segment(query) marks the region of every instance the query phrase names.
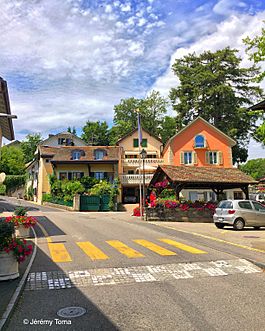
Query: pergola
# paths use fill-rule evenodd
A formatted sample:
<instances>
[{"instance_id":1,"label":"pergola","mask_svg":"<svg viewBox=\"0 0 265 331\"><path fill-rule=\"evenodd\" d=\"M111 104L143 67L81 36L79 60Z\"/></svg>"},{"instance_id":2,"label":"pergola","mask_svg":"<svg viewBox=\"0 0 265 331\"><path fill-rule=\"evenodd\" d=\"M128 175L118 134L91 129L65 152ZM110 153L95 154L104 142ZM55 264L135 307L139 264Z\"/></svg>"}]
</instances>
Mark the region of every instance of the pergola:
<instances>
[{"instance_id":1,"label":"pergola","mask_svg":"<svg viewBox=\"0 0 265 331\"><path fill-rule=\"evenodd\" d=\"M172 187L176 193L177 199L179 199L179 194L182 189L211 189L217 196L218 201L224 190L239 188L245 193L247 200L249 197L248 185L253 185L258 183L254 179L236 168L221 168L205 167L183 166L164 165L158 167L148 187L153 187L158 182L160 182L166 179L170 182Z\"/></svg>"}]
</instances>

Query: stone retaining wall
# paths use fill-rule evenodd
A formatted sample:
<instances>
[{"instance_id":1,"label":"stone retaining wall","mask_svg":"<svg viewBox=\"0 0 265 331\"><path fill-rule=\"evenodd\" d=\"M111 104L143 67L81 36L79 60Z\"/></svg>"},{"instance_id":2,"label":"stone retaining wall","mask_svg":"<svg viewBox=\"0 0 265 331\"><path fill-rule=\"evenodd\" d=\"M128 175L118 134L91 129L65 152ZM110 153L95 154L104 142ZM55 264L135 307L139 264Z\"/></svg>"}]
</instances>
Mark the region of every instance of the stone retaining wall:
<instances>
[{"instance_id":1,"label":"stone retaining wall","mask_svg":"<svg viewBox=\"0 0 265 331\"><path fill-rule=\"evenodd\" d=\"M149 221L164 221L183 222L212 223L213 221L213 213L211 210L207 210L199 211L193 208L191 208L187 211L183 211L179 209L156 208L146 208L146 220Z\"/></svg>"}]
</instances>

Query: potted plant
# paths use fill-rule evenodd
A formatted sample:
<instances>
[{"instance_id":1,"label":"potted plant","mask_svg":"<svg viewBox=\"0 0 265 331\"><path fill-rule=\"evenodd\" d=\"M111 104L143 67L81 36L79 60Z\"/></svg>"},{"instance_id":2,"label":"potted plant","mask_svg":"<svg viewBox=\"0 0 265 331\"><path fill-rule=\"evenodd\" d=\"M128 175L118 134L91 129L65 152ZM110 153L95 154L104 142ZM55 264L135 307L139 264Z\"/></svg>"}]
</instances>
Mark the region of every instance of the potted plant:
<instances>
[{"instance_id":1,"label":"potted plant","mask_svg":"<svg viewBox=\"0 0 265 331\"><path fill-rule=\"evenodd\" d=\"M5 222L5 219L0 219L0 281L14 279L19 277L18 264L24 261L26 257L32 253L32 245L27 244L26 240L17 238L14 235L14 224Z\"/></svg>"},{"instance_id":2,"label":"potted plant","mask_svg":"<svg viewBox=\"0 0 265 331\"><path fill-rule=\"evenodd\" d=\"M29 232L31 227L35 226L36 222L36 219L32 217L26 216L22 216L12 215L14 216L6 217L6 220L5 218L6 223L12 223L15 227L15 235L18 237L27 238L31 237L30 236Z\"/></svg>"}]
</instances>

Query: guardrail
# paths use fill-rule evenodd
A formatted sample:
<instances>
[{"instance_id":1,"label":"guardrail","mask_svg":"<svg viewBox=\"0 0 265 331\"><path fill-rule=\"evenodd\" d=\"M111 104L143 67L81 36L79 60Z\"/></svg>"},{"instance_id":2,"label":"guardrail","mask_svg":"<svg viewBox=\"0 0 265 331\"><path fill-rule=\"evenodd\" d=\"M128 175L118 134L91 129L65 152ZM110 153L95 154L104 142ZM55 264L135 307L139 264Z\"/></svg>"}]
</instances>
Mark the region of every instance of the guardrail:
<instances>
[{"instance_id":1,"label":"guardrail","mask_svg":"<svg viewBox=\"0 0 265 331\"><path fill-rule=\"evenodd\" d=\"M141 179L141 183L143 183L143 175L135 174L127 174L125 175L120 175L119 177L122 185L123 184L139 184ZM146 174L145 177L145 184L149 184L153 176L153 174Z\"/></svg>"},{"instance_id":2,"label":"guardrail","mask_svg":"<svg viewBox=\"0 0 265 331\"><path fill-rule=\"evenodd\" d=\"M164 163L164 159L156 158L146 158L145 160L145 164L149 166L157 166ZM138 158L130 159L125 159L125 158L121 161L123 162L123 166L139 166L139 160ZM142 162L141 163L142 165Z\"/></svg>"}]
</instances>

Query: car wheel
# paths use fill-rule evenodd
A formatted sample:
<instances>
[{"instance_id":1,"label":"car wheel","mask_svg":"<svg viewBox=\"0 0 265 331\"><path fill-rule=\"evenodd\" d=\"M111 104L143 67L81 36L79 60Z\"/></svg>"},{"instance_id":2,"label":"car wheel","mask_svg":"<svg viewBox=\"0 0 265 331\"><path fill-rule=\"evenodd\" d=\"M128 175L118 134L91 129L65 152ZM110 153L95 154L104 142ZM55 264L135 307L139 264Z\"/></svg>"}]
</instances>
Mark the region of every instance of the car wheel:
<instances>
[{"instance_id":1,"label":"car wheel","mask_svg":"<svg viewBox=\"0 0 265 331\"><path fill-rule=\"evenodd\" d=\"M255 231L256 230L259 230L260 228L260 226L254 226Z\"/></svg>"},{"instance_id":2,"label":"car wheel","mask_svg":"<svg viewBox=\"0 0 265 331\"><path fill-rule=\"evenodd\" d=\"M215 226L219 229L223 229L225 225L221 223L215 223Z\"/></svg>"},{"instance_id":3,"label":"car wheel","mask_svg":"<svg viewBox=\"0 0 265 331\"><path fill-rule=\"evenodd\" d=\"M236 230L243 230L244 226L245 226L245 223L243 219L242 218L238 218L234 221L233 228Z\"/></svg>"}]
</instances>

